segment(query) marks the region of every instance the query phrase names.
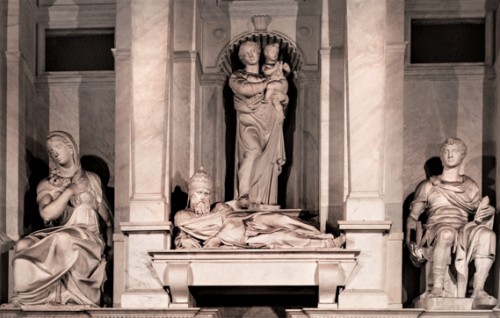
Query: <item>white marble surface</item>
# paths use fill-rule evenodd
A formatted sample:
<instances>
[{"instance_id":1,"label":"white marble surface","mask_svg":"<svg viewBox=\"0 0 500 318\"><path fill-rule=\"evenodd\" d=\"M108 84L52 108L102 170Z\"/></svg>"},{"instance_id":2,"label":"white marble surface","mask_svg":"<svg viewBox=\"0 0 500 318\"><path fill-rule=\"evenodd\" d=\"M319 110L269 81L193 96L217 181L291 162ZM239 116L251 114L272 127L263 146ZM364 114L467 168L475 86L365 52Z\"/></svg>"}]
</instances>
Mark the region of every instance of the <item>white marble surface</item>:
<instances>
[{"instance_id":1,"label":"white marble surface","mask_svg":"<svg viewBox=\"0 0 500 318\"><path fill-rule=\"evenodd\" d=\"M120 302L122 307L131 308L159 308L168 308L170 299L162 287L161 278L157 276L152 266L151 259L147 251L149 248L164 249L168 249L170 244L170 225L160 226L152 223L142 224L135 222L129 223L122 223L123 232L127 234L126 243L126 249L123 260L126 264L126 273L124 280L125 289L121 294Z\"/></svg>"},{"instance_id":2,"label":"white marble surface","mask_svg":"<svg viewBox=\"0 0 500 318\"><path fill-rule=\"evenodd\" d=\"M169 49L173 46L168 29L169 2L141 1L135 1L131 3L132 16L131 27L132 37L131 45L132 67L132 158L132 177L133 197L140 195L150 195L154 197L161 197L164 192L166 137L165 127L167 110L170 105L166 92L166 88L172 78L167 69L168 65Z\"/></svg>"},{"instance_id":3,"label":"white marble surface","mask_svg":"<svg viewBox=\"0 0 500 318\"><path fill-rule=\"evenodd\" d=\"M415 72L405 77L405 99L404 118L405 122L404 135L404 154L403 163L404 193L405 197L411 193L418 183L426 177L424 166L427 160L439 156L439 145L448 137L454 136L464 140L468 148L468 153L464 161L463 172L476 180L482 180L482 166L483 144L488 141L483 139L482 133L484 121L484 113L483 109L493 102L493 100L484 99L484 84L485 78L478 72L485 69L481 66L460 67L456 69L452 65L425 75L425 68L420 68L418 73ZM481 181L477 184L482 187Z\"/></svg>"},{"instance_id":4,"label":"white marble surface","mask_svg":"<svg viewBox=\"0 0 500 318\"><path fill-rule=\"evenodd\" d=\"M152 270L146 249L152 247L166 249L170 249L170 232L159 229L152 230L142 228L144 221L160 222L168 221L169 215L170 181L168 177L170 173L170 137L170 132L173 73L173 1L156 1L145 0L125 2L118 6L119 24L125 34L130 34L130 41L126 36L120 37L119 49L115 54L117 61L125 66L124 72L117 73L117 87L126 90L130 88L130 94L120 94L117 99L126 101L122 110L129 113L129 118L124 115L120 118L131 120L118 123L118 139L130 145L119 145L117 157L122 165L117 168L117 179L129 182L120 188L130 194L129 199L121 193L119 204L122 212L129 215L120 217L131 222L123 229L128 237L124 243L125 275L114 275L122 284L119 291L120 299L115 301L123 306L165 308L169 306L169 297L162 289L158 279ZM130 23L126 22L130 16Z\"/></svg>"},{"instance_id":5,"label":"white marble surface","mask_svg":"<svg viewBox=\"0 0 500 318\"><path fill-rule=\"evenodd\" d=\"M347 102L348 106L349 162L349 184L352 192L356 192L358 197L367 192L369 198L373 192L382 195L384 138L385 120L384 114L385 98L385 58L384 54L385 42L385 33L379 30L385 30L386 17L385 2L372 0L368 1L353 1L347 1L347 59L348 65L347 84L348 89ZM384 211L379 209L377 204L369 212L383 217ZM348 197L346 218L351 219L349 203Z\"/></svg>"},{"instance_id":6,"label":"white marble surface","mask_svg":"<svg viewBox=\"0 0 500 318\"><path fill-rule=\"evenodd\" d=\"M115 201L114 211L115 213L115 231L118 234L114 236L114 247L115 245L113 280L113 306L119 307L121 302L121 296L125 288L125 272L126 266L123 261L126 257L125 244L125 238L122 234L118 232L120 228L119 224L129 220L130 198L131 193L130 184L130 158L131 144L130 129L131 83L130 79L131 69L130 42L130 18L131 12L129 1L118 1L116 8L115 51L114 50L115 66L115 146Z\"/></svg>"}]
</instances>

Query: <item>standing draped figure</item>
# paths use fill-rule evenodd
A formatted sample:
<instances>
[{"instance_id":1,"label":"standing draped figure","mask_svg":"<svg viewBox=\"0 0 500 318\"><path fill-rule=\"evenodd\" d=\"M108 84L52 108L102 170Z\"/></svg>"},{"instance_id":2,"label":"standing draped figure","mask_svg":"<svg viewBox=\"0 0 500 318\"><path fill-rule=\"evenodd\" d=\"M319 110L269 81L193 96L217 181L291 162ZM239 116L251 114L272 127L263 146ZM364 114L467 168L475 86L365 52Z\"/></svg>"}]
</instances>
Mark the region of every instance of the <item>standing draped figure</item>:
<instances>
[{"instance_id":1,"label":"standing draped figure","mask_svg":"<svg viewBox=\"0 0 500 318\"><path fill-rule=\"evenodd\" d=\"M234 106L237 112L236 161L237 172L236 179L236 194L238 208L248 208L250 204L276 205L277 201L278 176L285 161L285 154L283 134L283 110L277 110L275 106L264 98L267 86L271 82L269 78L259 73L260 46L256 42L248 41L241 44L239 51L239 57L245 66L245 68L232 73L229 80L229 84L234 94ZM288 101L287 97L282 91L274 90L272 100L281 102L284 107Z\"/></svg>"}]
</instances>

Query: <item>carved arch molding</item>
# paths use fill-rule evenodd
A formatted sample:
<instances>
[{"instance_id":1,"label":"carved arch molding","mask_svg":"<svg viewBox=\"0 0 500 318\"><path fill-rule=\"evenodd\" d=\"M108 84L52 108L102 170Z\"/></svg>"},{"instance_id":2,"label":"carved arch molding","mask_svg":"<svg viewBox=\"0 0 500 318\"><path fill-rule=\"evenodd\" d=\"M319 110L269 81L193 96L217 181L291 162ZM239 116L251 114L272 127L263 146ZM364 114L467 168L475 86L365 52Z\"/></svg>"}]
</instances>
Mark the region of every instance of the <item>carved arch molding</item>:
<instances>
[{"instance_id":1,"label":"carved arch molding","mask_svg":"<svg viewBox=\"0 0 500 318\"><path fill-rule=\"evenodd\" d=\"M303 63L303 56L294 44L292 40L288 39L286 36L276 32L257 32L255 33L251 33L245 34L232 41L221 53L218 60L219 60L217 69L219 73L229 76L235 70L244 68L244 66L238 57L238 50L241 44L246 41L253 41L259 43L263 49L269 43L278 43L280 46L280 57L279 59L289 64L291 68L292 72L299 71ZM262 55L260 63L262 66L263 60Z\"/></svg>"}]
</instances>

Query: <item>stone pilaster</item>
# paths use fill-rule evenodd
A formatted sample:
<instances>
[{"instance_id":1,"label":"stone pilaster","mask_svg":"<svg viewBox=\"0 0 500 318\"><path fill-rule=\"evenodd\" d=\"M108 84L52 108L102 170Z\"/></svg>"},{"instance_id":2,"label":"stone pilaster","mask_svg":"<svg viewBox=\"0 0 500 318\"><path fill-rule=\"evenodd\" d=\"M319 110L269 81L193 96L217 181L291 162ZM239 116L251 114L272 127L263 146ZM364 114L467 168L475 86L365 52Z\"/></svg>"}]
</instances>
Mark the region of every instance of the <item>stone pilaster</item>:
<instances>
[{"instance_id":1,"label":"stone pilaster","mask_svg":"<svg viewBox=\"0 0 500 318\"><path fill-rule=\"evenodd\" d=\"M320 50L321 68L321 86L320 99L321 107L320 130L320 137L321 141L320 148L320 205L319 209L320 213L320 231L325 232L326 226L326 219L328 218L330 203L330 197L331 193L330 188L330 138L330 52L331 54L330 48L323 48Z\"/></svg>"},{"instance_id":2,"label":"stone pilaster","mask_svg":"<svg viewBox=\"0 0 500 318\"><path fill-rule=\"evenodd\" d=\"M344 190L344 170L345 160L344 156L345 128L345 104L344 100L345 92L345 66L344 41L346 6L345 2L339 1L323 1L321 30L322 30L320 55L321 63L321 89L320 98L321 104L320 161L320 227L323 232L326 228L326 223L329 222L333 224L338 220L343 218Z\"/></svg>"},{"instance_id":3,"label":"stone pilaster","mask_svg":"<svg viewBox=\"0 0 500 318\"><path fill-rule=\"evenodd\" d=\"M349 184L350 190L346 207L346 220L380 220L384 218L384 210L382 186L383 182L383 157L385 120L384 116L385 96L385 60L384 49L385 43L386 1L374 0L365 1L355 0L347 0L347 79L348 91L347 95L348 113Z\"/></svg>"},{"instance_id":4,"label":"stone pilaster","mask_svg":"<svg viewBox=\"0 0 500 318\"><path fill-rule=\"evenodd\" d=\"M346 203L345 221L339 221L340 228L346 231L347 248L359 248L361 252L358 260L357 271L347 284L345 290L339 294L339 308L385 308L389 306L386 271L387 267L387 238L385 234L391 229L391 221L385 221L384 172L386 139L386 70L387 64L385 52L388 34L386 26L388 20L387 1L373 0L364 1L356 0L347 0L346 6L347 90L346 96L347 108L347 137L348 175L349 191Z\"/></svg>"},{"instance_id":5,"label":"stone pilaster","mask_svg":"<svg viewBox=\"0 0 500 318\"><path fill-rule=\"evenodd\" d=\"M165 212L168 208L166 193L169 192L167 178L170 166L168 149L169 127L169 114L172 80L172 68L173 42L171 37L172 15L172 1L164 1L140 0L131 2L131 101L131 188L130 221L166 221L168 217Z\"/></svg>"},{"instance_id":6,"label":"stone pilaster","mask_svg":"<svg viewBox=\"0 0 500 318\"><path fill-rule=\"evenodd\" d=\"M6 233L11 239L16 240L20 238L24 233L23 225L24 207L23 200L27 182L25 159L25 134L26 104L28 96L32 96L28 90L28 79L34 77L29 73L26 61L21 50L20 36L23 23L20 19L21 3L14 1L8 1L7 34L7 47L5 52L6 62L6 136L5 140L6 158L5 162L6 168L5 172L6 188L5 198L6 202Z\"/></svg>"},{"instance_id":7,"label":"stone pilaster","mask_svg":"<svg viewBox=\"0 0 500 318\"><path fill-rule=\"evenodd\" d=\"M7 76L6 63L6 55L2 53L0 56L0 234L2 231L5 235L6 227L6 201L5 197L6 193L6 173L7 169L6 162L6 122L7 124L6 115L7 104L6 101L7 96L6 83ZM0 52L6 51L7 25L2 24L0 27ZM7 19L7 2L1 0L0 5L0 19Z\"/></svg>"},{"instance_id":8,"label":"stone pilaster","mask_svg":"<svg viewBox=\"0 0 500 318\"><path fill-rule=\"evenodd\" d=\"M130 96L125 92L117 97L117 107L128 107L124 110L130 117L117 111L117 158L124 166L117 165L117 185L120 177L125 183L122 188L122 196L118 197L120 213L128 213L128 222L124 222L127 218L121 216L120 230L125 234L124 241L119 237L114 238L123 247L124 275L121 287L120 307L130 307L168 308L169 298L158 280L151 272L148 250L170 248L170 153L170 113L172 90L173 58L173 1L137 0L117 3L117 26L120 30L118 36L123 36L115 54L118 53L117 63L123 64L124 69L117 73L117 92L130 89ZM129 205L125 200L124 192L130 194ZM124 145L129 137L130 147ZM131 56L127 56L129 47ZM129 153L128 162L126 157Z\"/></svg>"},{"instance_id":9,"label":"stone pilaster","mask_svg":"<svg viewBox=\"0 0 500 318\"><path fill-rule=\"evenodd\" d=\"M115 49L113 52L115 60L115 131L115 205L114 210L115 216L114 223L115 233L113 238L114 242L113 294L113 307L120 307L121 303L121 297L125 288L125 262L128 256L125 246L125 238L121 231L120 223L129 220L130 200L130 138L131 79L130 36L131 30L130 23L131 17L130 4L130 0L126 0L116 3L116 28Z\"/></svg>"},{"instance_id":10,"label":"stone pilaster","mask_svg":"<svg viewBox=\"0 0 500 318\"><path fill-rule=\"evenodd\" d=\"M232 176L233 174L227 167L227 159L226 130L224 100L224 85L228 76L220 74L204 74L201 78L201 94L199 115L201 115L199 122L201 127L198 128L197 135L202 138L197 141L200 143L199 148L200 157L195 162L195 169L204 164L205 170L209 174L214 182L213 186L212 197L212 202L228 200L233 198L225 198L226 189L225 184L226 173ZM228 189L231 193L233 189Z\"/></svg>"},{"instance_id":11,"label":"stone pilaster","mask_svg":"<svg viewBox=\"0 0 500 318\"><path fill-rule=\"evenodd\" d=\"M385 54L385 125L384 148L384 172L385 218L392 221L391 231L387 238L386 288L389 299L389 306L398 308L402 307L402 259L403 225L405 221L402 217L403 201L403 153L404 92L404 60L406 48L406 42L404 42L404 13L405 6L404 2L397 0L387 0L386 5L387 16L386 21Z\"/></svg>"},{"instance_id":12,"label":"stone pilaster","mask_svg":"<svg viewBox=\"0 0 500 318\"><path fill-rule=\"evenodd\" d=\"M344 193L345 133L345 67L344 41L346 6L345 2L323 1L322 11L320 60L321 64L321 86L320 99L321 103L320 118L320 199L320 230L325 231L327 222L334 224L336 220L343 218Z\"/></svg>"}]
</instances>

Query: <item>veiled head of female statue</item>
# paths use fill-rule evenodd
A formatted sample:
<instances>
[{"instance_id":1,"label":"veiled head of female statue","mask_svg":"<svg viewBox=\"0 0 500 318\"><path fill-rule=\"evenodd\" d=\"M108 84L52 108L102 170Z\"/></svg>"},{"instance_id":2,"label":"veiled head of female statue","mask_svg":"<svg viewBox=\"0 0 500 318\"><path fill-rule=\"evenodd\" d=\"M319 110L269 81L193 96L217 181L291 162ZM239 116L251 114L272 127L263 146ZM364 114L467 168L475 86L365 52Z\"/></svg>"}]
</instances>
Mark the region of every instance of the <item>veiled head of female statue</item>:
<instances>
[{"instance_id":1,"label":"veiled head of female statue","mask_svg":"<svg viewBox=\"0 0 500 318\"><path fill-rule=\"evenodd\" d=\"M59 171L58 174L72 174L70 175L63 175L66 176L72 176L76 171L80 170L80 161L76 143L73 138L69 133L62 131L51 131L47 137L47 149L49 156L49 167L51 171ZM66 169L65 173L60 170L62 169Z\"/></svg>"}]
</instances>

